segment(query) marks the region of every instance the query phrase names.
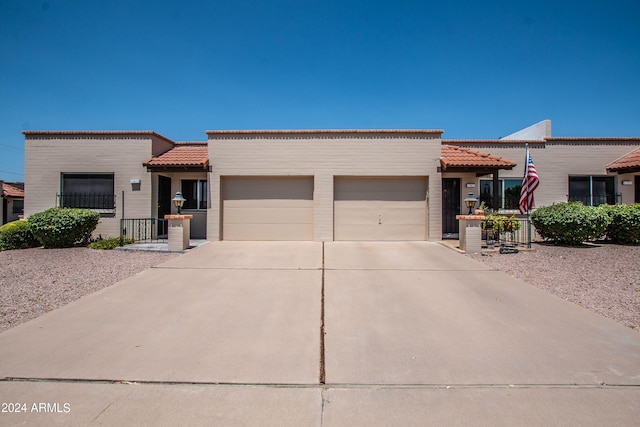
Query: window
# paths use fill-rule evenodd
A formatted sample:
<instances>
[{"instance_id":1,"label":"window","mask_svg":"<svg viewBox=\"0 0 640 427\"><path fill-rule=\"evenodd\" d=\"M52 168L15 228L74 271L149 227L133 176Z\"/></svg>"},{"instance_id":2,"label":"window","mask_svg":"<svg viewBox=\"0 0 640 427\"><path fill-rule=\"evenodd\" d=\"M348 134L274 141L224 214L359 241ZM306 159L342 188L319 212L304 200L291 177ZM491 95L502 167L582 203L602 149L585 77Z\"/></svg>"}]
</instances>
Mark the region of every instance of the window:
<instances>
[{"instance_id":1,"label":"window","mask_svg":"<svg viewBox=\"0 0 640 427\"><path fill-rule=\"evenodd\" d=\"M521 191L522 179L499 179L500 206L496 207L499 209L504 209L511 210L518 209L519 201ZM485 203L486 206L490 209L496 209L493 205L493 181L489 179L480 180L480 201Z\"/></svg>"},{"instance_id":2,"label":"window","mask_svg":"<svg viewBox=\"0 0 640 427\"><path fill-rule=\"evenodd\" d=\"M207 201L208 189L206 180L181 180L181 191L183 196L186 200L183 205L183 209L203 210L207 210Z\"/></svg>"},{"instance_id":3,"label":"window","mask_svg":"<svg viewBox=\"0 0 640 427\"><path fill-rule=\"evenodd\" d=\"M107 210L115 210L114 180L114 173L62 173L62 191L60 195L60 206L63 207Z\"/></svg>"},{"instance_id":4,"label":"window","mask_svg":"<svg viewBox=\"0 0 640 427\"><path fill-rule=\"evenodd\" d=\"M616 201L614 177L602 176L569 176L569 202L579 201L588 206L597 206L603 204L615 204Z\"/></svg>"},{"instance_id":5,"label":"window","mask_svg":"<svg viewBox=\"0 0 640 427\"><path fill-rule=\"evenodd\" d=\"M12 213L15 214L22 215L24 211L24 200L20 199L14 199L12 203Z\"/></svg>"}]
</instances>

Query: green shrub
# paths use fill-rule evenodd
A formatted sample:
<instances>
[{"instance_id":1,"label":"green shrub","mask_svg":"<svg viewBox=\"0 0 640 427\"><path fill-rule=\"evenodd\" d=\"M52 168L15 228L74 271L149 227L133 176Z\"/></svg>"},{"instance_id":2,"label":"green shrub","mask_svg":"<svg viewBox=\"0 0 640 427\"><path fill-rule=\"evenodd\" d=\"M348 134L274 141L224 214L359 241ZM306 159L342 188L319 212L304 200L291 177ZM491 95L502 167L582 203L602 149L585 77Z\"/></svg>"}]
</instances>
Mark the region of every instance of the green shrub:
<instances>
[{"instance_id":1,"label":"green shrub","mask_svg":"<svg viewBox=\"0 0 640 427\"><path fill-rule=\"evenodd\" d=\"M121 245L121 239L118 237L114 238L99 239L93 242L87 246L92 249L105 250L111 250L116 248ZM123 244L130 244L134 243L134 240L130 238L123 239Z\"/></svg>"},{"instance_id":2,"label":"green shrub","mask_svg":"<svg viewBox=\"0 0 640 427\"><path fill-rule=\"evenodd\" d=\"M531 219L538 233L546 240L551 240L558 244L567 245L578 245L583 242L603 237L611 220L604 210L597 207L585 206L579 202L574 202L570 203L561 203L539 208L531 214Z\"/></svg>"},{"instance_id":3,"label":"green shrub","mask_svg":"<svg viewBox=\"0 0 640 427\"><path fill-rule=\"evenodd\" d=\"M90 241L91 234L99 222L100 216L97 212L86 209L58 208L52 208L45 211L32 215L28 219L32 232L44 246L46 248L59 248L72 247L78 244L85 245Z\"/></svg>"},{"instance_id":4,"label":"green shrub","mask_svg":"<svg viewBox=\"0 0 640 427\"><path fill-rule=\"evenodd\" d=\"M602 207L611 219L611 221L606 231L607 237L615 243L628 244L640 243L640 202L632 205L618 204L620 205L606 205Z\"/></svg>"},{"instance_id":5,"label":"green shrub","mask_svg":"<svg viewBox=\"0 0 640 427\"><path fill-rule=\"evenodd\" d=\"M22 249L42 246L38 240L33 234L28 222L25 220L19 220L17 221L10 222L0 227L0 250Z\"/></svg>"}]
</instances>

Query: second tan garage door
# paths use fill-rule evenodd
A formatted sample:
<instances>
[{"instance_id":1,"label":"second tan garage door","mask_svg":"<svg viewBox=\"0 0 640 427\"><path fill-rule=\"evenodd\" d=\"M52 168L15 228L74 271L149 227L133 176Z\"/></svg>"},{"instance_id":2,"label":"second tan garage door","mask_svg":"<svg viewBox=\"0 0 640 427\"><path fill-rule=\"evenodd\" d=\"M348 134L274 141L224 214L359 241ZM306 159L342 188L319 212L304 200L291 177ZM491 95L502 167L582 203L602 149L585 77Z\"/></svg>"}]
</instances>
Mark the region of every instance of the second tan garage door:
<instances>
[{"instance_id":1,"label":"second tan garage door","mask_svg":"<svg viewBox=\"0 0 640 427\"><path fill-rule=\"evenodd\" d=\"M313 240L313 177L222 177L222 186L223 222L222 239L227 240Z\"/></svg>"},{"instance_id":2,"label":"second tan garage door","mask_svg":"<svg viewBox=\"0 0 640 427\"><path fill-rule=\"evenodd\" d=\"M334 183L334 240L426 240L426 204L427 177L336 177Z\"/></svg>"}]
</instances>

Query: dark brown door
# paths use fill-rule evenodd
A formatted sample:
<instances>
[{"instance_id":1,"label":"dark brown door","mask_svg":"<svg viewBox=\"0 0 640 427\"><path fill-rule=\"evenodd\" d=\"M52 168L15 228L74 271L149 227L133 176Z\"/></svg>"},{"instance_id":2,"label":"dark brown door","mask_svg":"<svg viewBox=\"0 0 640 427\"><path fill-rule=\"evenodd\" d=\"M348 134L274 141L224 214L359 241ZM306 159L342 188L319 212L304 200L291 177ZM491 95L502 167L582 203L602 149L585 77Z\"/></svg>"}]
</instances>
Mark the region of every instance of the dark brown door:
<instances>
[{"instance_id":1,"label":"dark brown door","mask_svg":"<svg viewBox=\"0 0 640 427\"><path fill-rule=\"evenodd\" d=\"M172 197L171 192L171 178L160 175L158 178L158 208L157 212L158 218L162 221L158 221L158 237L167 235L167 223L164 219L164 216L171 213L171 201Z\"/></svg>"}]
</instances>

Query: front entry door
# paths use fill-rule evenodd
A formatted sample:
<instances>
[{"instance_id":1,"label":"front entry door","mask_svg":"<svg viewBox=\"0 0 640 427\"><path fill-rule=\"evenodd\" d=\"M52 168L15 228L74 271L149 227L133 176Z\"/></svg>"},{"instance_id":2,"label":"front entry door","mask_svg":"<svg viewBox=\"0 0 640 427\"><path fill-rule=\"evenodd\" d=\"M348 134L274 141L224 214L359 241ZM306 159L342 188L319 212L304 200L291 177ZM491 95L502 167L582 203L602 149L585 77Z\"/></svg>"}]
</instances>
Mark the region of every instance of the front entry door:
<instances>
[{"instance_id":1,"label":"front entry door","mask_svg":"<svg viewBox=\"0 0 640 427\"><path fill-rule=\"evenodd\" d=\"M640 175L636 176L635 177L635 203L640 203Z\"/></svg>"},{"instance_id":2,"label":"front entry door","mask_svg":"<svg viewBox=\"0 0 640 427\"><path fill-rule=\"evenodd\" d=\"M166 215L171 213L171 201L172 197L171 192L171 178L160 175L158 177L158 200L157 215L158 219L163 220ZM158 221L158 237L167 235L168 230L166 221Z\"/></svg>"},{"instance_id":3,"label":"front entry door","mask_svg":"<svg viewBox=\"0 0 640 427\"><path fill-rule=\"evenodd\" d=\"M442 178L442 198L442 213L443 239L457 239L459 236L459 224L455 216L460 214L460 203L461 195L460 184L461 180L458 178Z\"/></svg>"}]
</instances>

